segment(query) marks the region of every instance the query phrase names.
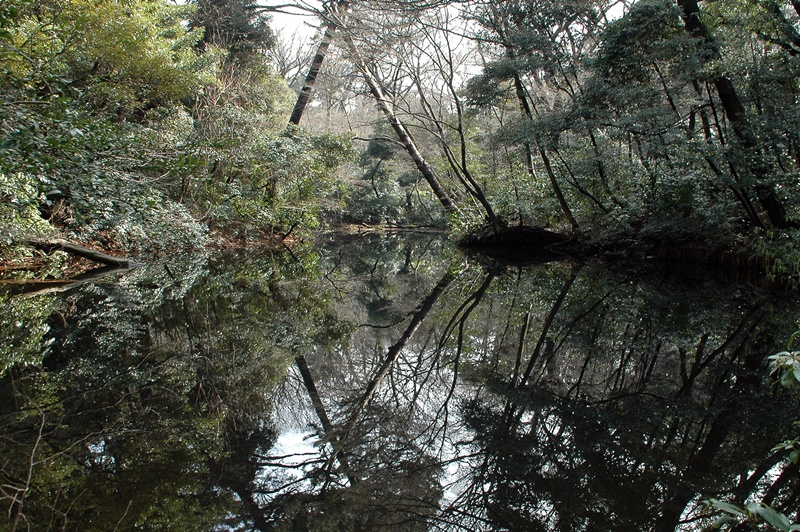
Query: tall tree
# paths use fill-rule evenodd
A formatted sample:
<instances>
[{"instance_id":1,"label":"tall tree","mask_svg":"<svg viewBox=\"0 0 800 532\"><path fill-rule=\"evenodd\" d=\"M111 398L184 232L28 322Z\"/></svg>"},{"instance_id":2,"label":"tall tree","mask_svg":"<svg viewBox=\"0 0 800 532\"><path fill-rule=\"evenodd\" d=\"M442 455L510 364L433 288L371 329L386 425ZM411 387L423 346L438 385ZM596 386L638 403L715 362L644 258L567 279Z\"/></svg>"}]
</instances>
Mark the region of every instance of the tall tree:
<instances>
[{"instance_id":1,"label":"tall tree","mask_svg":"<svg viewBox=\"0 0 800 532\"><path fill-rule=\"evenodd\" d=\"M529 179L534 182L536 175L533 153L537 153L552 191L564 216L574 230L578 228L578 223L557 175L559 161L573 178L571 184L582 194L592 199L605 213L609 210L577 181L560 154L556 138L568 127L562 116L563 111L582 96L584 79L580 67L596 46L596 36L603 24L600 14L608 7L605 2L569 2L561 4L545 4L525 0L517 2L481 3L468 16L477 23L474 35L489 56L480 75L473 77L467 85L468 98L477 109L487 104L503 106L509 98L515 100L519 118L507 126L500 126L501 136L522 145ZM608 186L604 161L597 143L589 144L595 153L595 166L606 196L615 197ZM594 133L590 130L584 134L594 141Z\"/></svg>"},{"instance_id":2,"label":"tall tree","mask_svg":"<svg viewBox=\"0 0 800 532\"><path fill-rule=\"evenodd\" d=\"M231 56L238 59L242 59L253 53L263 52L272 47L275 41L274 35L269 25L269 18L261 8L254 2L250 0L196 0L197 10L191 22L192 26L206 28L200 46L204 48L211 45L228 50Z\"/></svg>"},{"instance_id":3,"label":"tall tree","mask_svg":"<svg viewBox=\"0 0 800 532\"><path fill-rule=\"evenodd\" d=\"M352 36L345 31L342 37L350 59L362 77L376 103L404 148L427 183L447 214L455 214L458 210L457 206L450 194L444 188L433 166L428 162L405 125L395 112L391 100L387 95L380 80L376 75L369 61L364 57Z\"/></svg>"},{"instance_id":4,"label":"tall tree","mask_svg":"<svg viewBox=\"0 0 800 532\"><path fill-rule=\"evenodd\" d=\"M322 36L301 89L289 120L289 124L298 126L306 107L311 98L311 94L324 61L338 28L339 21L343 20L349 7L349 1L339 0L337 2L325 5L325 10L320 16L324 22L322 32Z\"/></svg>"},{"instance_id":5,"label":"tall tree","mask_svg":"<svg viewBox=\"0 0 800 532\"><path fill-rule=\"evenodd\" d=\"M783 229L791 227L798 227L798 223L789 220L783 202L778 196L774 188L768 183L770 166L765 157L752 123L748 118L745 108L731 79L727 76L720 73L711 78L726 115L732 126L733 130L744 148L749 154L747 168L756 179L754 186L758 199L774 226ZM687 32L698 39L698 45L703 47L702 53L706 61L712 61L720 57L719 45L701 18L701 14L697 0L678 0L678 5L682 8L684 24Z\"/></svg>"}]
</instances>

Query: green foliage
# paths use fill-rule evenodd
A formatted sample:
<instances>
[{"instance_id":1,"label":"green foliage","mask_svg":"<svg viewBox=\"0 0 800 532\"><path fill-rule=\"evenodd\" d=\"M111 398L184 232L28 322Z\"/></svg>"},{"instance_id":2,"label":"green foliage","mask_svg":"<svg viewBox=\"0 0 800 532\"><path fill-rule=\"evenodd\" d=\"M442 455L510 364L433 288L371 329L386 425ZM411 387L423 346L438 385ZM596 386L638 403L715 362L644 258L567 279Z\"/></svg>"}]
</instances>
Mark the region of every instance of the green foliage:
<instances>
[{"instance_id":1,"label":"green foliage","mask_svg":"<svg viewBox=\"0 0 800 532\"><path fill-rule=\"evenodd\" d=\"M274 74L264 58L252 56L245 65L226 58L219 59L218 83L208 87L193 112L195 123L191 139L183 149L189 156L185 160L188 173L182 184L181 198L197 212L203 213L212 229L240 237L254 237L277 230L284 232L298 225L306 229L316 226L320 200L331 186L335 170L353 156L349 139L328 135L310 135L301 130L284 131L284 122L293 105L294 95L285 82Z\"/></svg>"},{"instance_id":2,"label":"green foliage","mask_svg":"<svg viewBox=\"0 0 800 532\"><path fill-rule=\"evenodd\" d=\"M790 220L798 217L797 130L798 105L796 16L774 2L727 1L700 5L702 30L688 30L681 4L664 0L647 0L634 3L622 16L603 24L585 4L509 2L470 14L497 46L480 72L465 84L464 99L473 109L482 129L478 142L484 147L505 148L508 152L487 165L489 175L504 175L491 196L499 211L522 217L523 210L510 201L524 189L536 188L545 194L527 196L542 208L524 213L540 224L554 223L551 185L539 176L546 175L536 153L541 148L548 152L555 177L584 234L594 242L615 241L687 240L735 246L742 235L763 224L786 225L775 212L785 208ZM520 165L526 143L533 156L533 176L505 171L504 166Z\"/></svg>"},{"instance_id":3,"label":"green foliage","mask_svg":"<svg viewBox=\"0 0 800 532\"><path fill-rule=\"evenodd\" d=\"M10 368L41 364L43 354L42 347L45 341L45 337L50 329L48 321L57 307L57 301L51 297L46 297L37 299L14 297L8 294L0 294L0 303L4 309L2 318L0 322L0 334L4 339L0 348L0 379L4 378Z\"/></svg>"},{"instance_id":4,"label":"green foliage","mask_svg":"<svg viewBox=\"0 0 800 532\"><path fill-rule=\"evenodd\" d=\"M187 32L182 23L192 10L186 6L171 5L157 0L136 0L129 2L98 2L91 0L68 2L37 2L37 8L25 3L8 43L3 46L4 73L16 87L39 90L40 97L67 94L93 107L118 116L163 103L180 100L199 88L204 78L198 75L198 59L192 50L193 44L202 36L201 32Z\"/></svg>"},{"instance_id":5,"label":"green foliage","mask_svg":"<svg viewBox=\"0 0 800 532\"><path fill-rule=\"evenodd\" d=\"M626 84L644 84L648 85L656 80L658 63L667 62L670 74L685 77L694 76L698 67L696 41L684 31L679 4L666 0L645 0L634 3L624 17L614 21L605 29L601 46L592 62L593 69L609 79ZM631 103L639 103L635 100Z\"/></svg>"},{"instance_id":6,"label":"green foliage","mask_svg":"<svg viewBox=\"0 0 800 532\"><path fill-rule=\"evenodd\" d=\"M316 224L317 198L329 187L335 167L349 157L349 143L343 139L283 134L283 125L295 96L282 79L278 78L258 51L272 42L266 18L255 15L251 3L224 3L239 14L216 12L222 20L205 21L228 40L206 45L200 55L196 44L205 35L203 24L187 30L187 22L195 12L193 5L173 5L161 0L44 2L14 1L3 4L0 20L0 79L0 173L2 177L4 254L21 253L7 248L28 236L50 234L59 229L66 237L96 242L102 246L140 251L175 250L207 245L209 229L255 233ZM209 3L203 8L216 9L223 3Z\"/></svg>"},{"instance_id":7,"label":"green foliage","mask_svg":"<svg viewBox=\"0 0 800 532\"><path fill-rule=\"evenodd\" d=\"M773 528L782 532L790 532L800 530L800 524L792 524L786 516L776 511L770 507L761 503L750 503L742 507L714 499L709 499L707 502L708 507L724 512L723 515L717 519L712 528L719 529L724 528L726 525L737 524L743 521L747 521L755 523L764 522L768 524Z\"/></svg>"},{"instance_id":8,"label":"green foliage","mask_svg":"<svg viewBox=\"0 0 800 532\"><path fill-rule=\"evenodd\" d=\"M237 59L244 59L257 53L266 51L274 45L275 38L268 24L269 20L263 13L259 13L259 6L250 0L193 0L198 9L190 21L193 26L204 29L202 43L206 46L210 45L229 50L231 56Z\"/></svg>"},{"instance_id":9,"label":"green foliage","mask_svg":"<svg viewBox=\"0 0 800 532\"><path fill-rule=\"evenodd\" d=\"M796 331L790 338L787 344L787 350L780 352L769 357L771 375L777 377L782 386L789 388L800 382L800 351L792 351L792 346L797 337L800 336L800 331Z\"/></svg>"},{"instance_id":10,"label":"green foliage","mask_svg":"<svg viewBox=\"0 0 800 532\"><path fill-rule=\"evenodd\" d=\"M49 225L41 216L39 212L39 205L42 200L38 188L38 184L34 178L28 174L20 173L10 175L0 172L0 230L4 252L10 252L13 245L26 237L41 236L46 236L54 232L54 228Z\"/></svg>"},{"instance_id":11,"label":"green foliage","mask_svg":"<svg viewBox=\"0 0 800 532\"><path fill-rule=\"evenodd\" d=\"M8 120L5 124L17 126L0 147L5 157L1 165L5 174L28 175L28 212L31 216L34 208L39 208L51 223L76 238L83 238L138 249L166 247L179 248L201 244L204 239L204 230L184 207L166 198L163 188L152 186L155 176L147 170L153 163L153 153L158 147L147 144L148 134L140 135L141 129L96 121L90 113L77 111L64 105L44 105L17 111L15 122ZM17 225L15 231L25 231L25 226Z\"/></svg>"},{"instance_id":12,"label":"green foliage","mask_svg":"<svg viewBox=\"0 0 800 532\"><path fill-rule=\"evenodd\" d=\"M761 230L756 230L748 238L746 244L754 252L754 256L761 260L765 263L765 271L768 278L772 281L778 281L792 287L800 286L800 235L795 231Z\"/></svg>"},{"instance_id":13,"label":"green foliage","mask_svg":"<svg viewBox=\"0 0 800 532\"><path fill-rule=\"evenodd\" d=\"M147 136L138 125L119 121L160 105L171 105L198 90L208 74L198 69L198 60L191 47L200 34L187 32L181 22L188 13L187 9L149 0L123 3L69 2L62 5L55 3L17 3L13 24L8 25L8 38L0 43L4 89L0 94L0 173L26 180L26 218L32 221L34 209L69 236L138 249L193 246L203 242L204 230L183 207L168 199L162 186L153 186L152 162L159 148L164 159L170 146L147 144ZM34 224L42 234L44 220L29 223L17 217L6 219L11 226L7 233L20 235L30 232Z\"/></svg>"},{"instance_id":14,"label":"green foliage","mask_svg":"<svg viewBox=\"0 0 800 532\"><path fill-rule=\"evenodd\" d=\"M333 186L334 169L353 156L349 141L343 137L325 136L312 136L298 130L288 135L273 136L263 135L250 139L244 151L234 148L227 152L232 157L218 164L224 165L223 175L229 176L223 180L213 175L205 192L210 207L209 216L212 227L243 236L253 231L281 228L285 231L299 224L306 228L316 226L321 197ZM217 151L218 156L226 153Z\"/></svg>"},{"instance_id":15,"label":"green foliage","mask_svg":"<svg viewBox=\"0 0 800 532\"><path fill-rule=\"evenodd\" d=\"M360 156L358 169L354 178L344 181L343 186L343 201L341 205L335 206L326 214L330 218L337 217L347 223L402 225L415 225L444 224L438 203L418 171L408 165L407 156L399 145L387 140L388 132L380 126Z\"/></svg>"},{"instance_id":16,"label":"green foliage","mask_svg":"<svg viewBox=\"0 0 800 532\"><path fill-rule=\"evenodd\" d=\"M383 223L394 224L401 223L404 219L403 212L404 204L402 192L396 174L387 168L381 168L380 162L363 176L363 181L359 183L354 183L347 200L346 209L347 220L371 224L379 224Z\"/></svg>"},{"instance_id":17,"label":"green foliage","mask_svg":"<svg viewBox=\"0 0 800 532\"><path fill-rule=\"evenodd\" d=\"M497 105L502 103L510 97L510 85L502 83L508 79L508 76L500 76L490 65L486 67L486 72L472 77L468 79L464 89L465 95L465 103L475 108L486 108Z\"/></svg>"}]
</instances>

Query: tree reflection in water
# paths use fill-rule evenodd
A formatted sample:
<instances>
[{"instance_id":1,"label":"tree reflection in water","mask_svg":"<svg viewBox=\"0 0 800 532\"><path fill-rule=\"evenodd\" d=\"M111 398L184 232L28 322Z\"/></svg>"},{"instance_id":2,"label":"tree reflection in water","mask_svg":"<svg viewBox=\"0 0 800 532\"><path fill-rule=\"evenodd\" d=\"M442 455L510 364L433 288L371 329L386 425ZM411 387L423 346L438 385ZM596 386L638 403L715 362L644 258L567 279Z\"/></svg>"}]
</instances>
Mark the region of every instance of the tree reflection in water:
<instances>
[{"instance_id":1,"label":"tree reflection in water","mask_svg":"<svg viewBox=\"0 0 800 532\"><path fill-rule=\"evenodd\" d=\"M480 266L466 261L436 236L341 237L296 257L209 261L204 258L142 270L116 282L81 288L61 298L8 299L15 319L1 330L20 347L2 362L3 496L11 529L39 525L94 528L337 530L702 530L715 520L702 509L705 497L734 501L762 500L797 520L798 470L774 444L792 435L791 421L798 417L797 395L769 386L763 361L789 337L799 304L794 297L705 280L691 282L662 275L617 274L596 265L561 262L520 268Z\"/></svg>"}]
</instances>

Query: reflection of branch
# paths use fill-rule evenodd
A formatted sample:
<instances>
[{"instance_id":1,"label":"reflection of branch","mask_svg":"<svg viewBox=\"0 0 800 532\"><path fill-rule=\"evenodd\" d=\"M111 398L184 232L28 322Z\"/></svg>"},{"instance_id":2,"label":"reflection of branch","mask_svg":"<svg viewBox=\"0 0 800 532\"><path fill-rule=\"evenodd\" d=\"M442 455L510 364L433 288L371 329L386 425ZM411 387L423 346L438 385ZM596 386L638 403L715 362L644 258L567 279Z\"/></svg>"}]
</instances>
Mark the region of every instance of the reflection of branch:
<instances>
[{"instance_id":1,"label":"reflection of branch","mask_svg":"<svg viewBox=\"0 0 800 532\"><path fill-rule=\"evenodd\" d=\"M579 272L581 266L577 265L572 268L570 276L563 286L544 322L540 335L523 375L517 383L516 379L519 371L524 346L520 345L518 350L516 366L514 372L514 376L510 388L515 389L525 386L528 382L536 362L540 356L544 345L546 353L552 349L553 343L547 336L555 318ZM524 408L516 409L515 401L509 397L505 404L501 422L497 428L498 433L497 437L501 438L511 433L520 421L525 410ZM527 338L530 318L527 314L520 335L520 344Z\"/></svg>"},{"instance_id":2,"label":"reflection of branch","mask_svg":"<svg viewBox=\"0 0 800 532\"><path fill-rule=\"evenodd\" d=\"M283 455L263 455L259 453L254 453L253 457L261 460L257 463L261 465L269 465L273 467L297 467L294 465L281 463L283 461L292 458L308 456L309 457L316 457L320 454L316 452L307 452L305 453L294 453ZM308 462L304 462L305 466Z\"/></svg>"},{"instance_id":3,"label":"reflection of branch","mask_svg":"<svg viewBox=\"0 0 800 532\"><path fill-rule=\"evenodd\" d=\"M436 302L455 278L453 273L447 272L426 298L420 304L413 316L408 326L398 341L387 350L386 358L366 387L365 391L353 410L341 433L340 442L347 441L355 427L359 417L374 395L377 389L387 375L403 349L428 315ZM335 449L329 460L333 461L340 453L341 448Z\"/></svg>"},{"instance_id":4,"label":"reflection of branch","mask_svg":"<svg viewBox=\"0 0 800 532\"><path fill-rule=\"evenodd\" d=\"M493 280L499 272L499 268L493 268L486 276L482 284L457 310L446 327L441 339L437 348L437 356L440 353L454 326L458 323L458 331L456 352L453 358L453 373L451 385L446 396L433 418L437 418L440 414L444 413L444 417L441 430L445 430L448 424L449 414L449 404L457 385L460 357L463 349L464 329L467 319L479 304L488 290Z\"/></svg>"},{"instance_id":5,"label":"reflection of branch","mask_svg":"<svg viewBox=\"0 0 800 532\"><path fill-rule=\"evenodd\" d=\"M304 483L307 479L301 476L297 478L292 478L281 484L277 484L271 488L262 488L258 489L258 495L271 495L280 494L277 496L282 497L290 496L293 494L288 493L288 489L299 484ZM270 530L273 528L261 528L258 530Z\"/></svg>"},{"instance_id":6,"label":"reflection of branch","mask_svg":"<svg viewBox=\"0 0 800 532\"><path fill-rule=\"evenodd\" d=\"M475 479L484 479L488 478L489 460L488 452L483 458L479 466L472 468L468 468L464 475L452 481L450 486L460 483L464 483L468 486L464 490L451 500L447 507L442 508L439 519L448 514L471 518L478 522L490 525L497 524L494 523L484 515L467 511L466 509L472 507L480 508L489 506L486 499L490 490L485 489L485 484ZM481 455L480 452L465 456L467 458ZM465 529L465 527L458 526L457 528ZM475 500L480 502L469 503Z\"/></svg>"},{"instance_id":7,"label":"reflection of branch","mask_svg":"<svg viewBox=\"0 0 800 532\"><path fill-rule=\"evenodd\" d=\"M745 334L745 339L763 317L761 311L763 303L752 308L743 318L737 327L726 339L722 344L708 355L705 359L701 359L705 346L708 335L704 335L698 345L694 361L688 374L685 373L685 360L681 360L683 384L677 395L683 395L689 391L698 375L724 352L734 341L741 334ZM745 328L750 325L748 329Z\"/></svg>"},{"instance_id":8,"label":"reflection of branch","mask_svg":"<svg viewBox=\"0 0 800 532\"><path fill-rule=\"evenodd\" d=\"M654 393L636 390L638 391L619 393L609 397L602 399L593 400L581 399L581 403L586 405L597 406L611 403L634 397L647 397L659 400L663 400L663 397Z\"/></svg>"},{"instance_id":9,"label":"reflection of branch","mask_svg":"<svg viewBox=\"0 0 800 532\"><path fill-rule=\"evenodd\" d=\"M125 511L121 517L119 519L114 529L115 532L119 529L122 522L127 515L133 503L133 499L129 500L129 501Z\"/></svg>"},{"instance_id":10,"label":"reflection of branch","mask_svg":"<svg viewBox=\"0 0 800 532\"><path fill-rule=\"evenodd\" d=\"M34 444L31 450L28 462L28 469L26 477L24 481L19 482L20 486L15 486L10 483L2 485L2 493L4 497L11 499L8 511L9 517L13 516L13 522L10 530L15 531L19 526L21 521L28 521L23 512L24 500L30 490L35 466L37 464L36 457L37 450L43 438L43 432L46 420L44 413L40 410L41 419ZM5 490L9 487L9 491Z\"/></svg>"},{"instance_id":11,"label":"reflection of branch","mask_svg":"<svg viewBox=\"0 0 800 532\"><path fill-rule=\"evenodd\" d=\"M458 308L445 328L437 350L441 350L456 324L460 324L460 327L463 328L463 324L467 318L482 299L499 270L495 268L488 273L481 286L468 298Z\"/></svg>"},{"instance_id":12,"label":"reflection of branch","mask_svg":"<svg viewBox=\"0 0 800 532\"><path fill-rule=\"evenodd\" d=\"M96 281L114 273L127 271L129 269L111 266L107 266L88 271L69 280L37 281L12 280L4 281L0 281L3 290L12 295L23 295L27 297L39 295L63 292L82 285Z\"/></svg>"},{"instance_id":13,"label":"reflection of branch","mask_svg":"<svg viewBox=\"0 0 800 532\"><path fill-rule=\"evenodd\" d=\"M333 448L333 454L331 458L328 462L328 468L333 462L333 458L338 456L338 460L351 483L355 483L359 481L351 472L348 459L347 454L341 451L341 443L340 439L335 432L320 395L306 360L304 356L300 356L294 359L299 370L315 411L321 422L325 436L329 439Z\"/></svg>"},{"instance_id":14,"label":"reflection of branch","mask_svg":"<svg viewBox=\"0 0 800 532\"><path fill-rule=\"evenodd\" d=\"M594 355L597 351L596 347L603 329L604 322L610 307L605 306L600 313L599 317L595 323L594 329L589 340L589 347L585 358L578 376L574 384L566 392L567 398L574 390L576 398L580 396L580 388L587 370Z\"/></svg>"},{"instance_id":15,"label":"reflection of branch","mask_svg":"<svg viewBox=\"0 0 800 532\"><path fill-rule=\"evenodd\" d=\"M526 342L527 334L531 324L531 313L533 308L533 304L532 302L523 320L523 325L521 328L519 336L517 354L512 379L512 384L516 387L517 378L519 377L519 373L521 366L521 362L524 351L524 346Z\"/></svg>"},{"instance_id":16,"label":"reflection of branch","mask_svg":"<svg viewBox=\"0 0 800 532\"><path fill-rule=\"evenodd\" d=\"M518 386L524 386L527 382L530 376L536 361L539 356L553 322L571 287L577 276L580 269L580 265L576 265L572 270L570 276L563 286L546 319L542 327L542 331L530 359L527 367Z\"/></svg>"},{"instance_id":17,"label":"reflection of branch","mask_svg":"<svg viewBox=\"0 0 800 532\"><path fill-rule=\"evenodd\" d=\"M746 500L750 494L754 493L759 482L763 478L768 476L774 467L785 460L789 454L789 450L781 450L774 453L765 460L754 470L750 474L747 479L741 482L736 491L736 498L733 500Z\"/></svg>"}]
</instances>

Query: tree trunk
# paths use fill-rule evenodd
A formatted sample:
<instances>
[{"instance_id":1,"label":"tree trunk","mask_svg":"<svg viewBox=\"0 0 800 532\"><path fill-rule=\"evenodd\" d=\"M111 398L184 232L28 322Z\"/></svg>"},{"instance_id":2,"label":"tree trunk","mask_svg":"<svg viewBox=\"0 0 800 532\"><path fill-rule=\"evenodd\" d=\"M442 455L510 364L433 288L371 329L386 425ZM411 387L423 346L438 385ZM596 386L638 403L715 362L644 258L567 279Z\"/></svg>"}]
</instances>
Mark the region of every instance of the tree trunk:
<instances>
[{"instance_id":1,"label":"tree trunk","mask_svg":"<svg viewBox=\"0 0 800 532\"><path fill-rule=\"evenodd\" d=\"M354 484L359 482L360 480L351 470L347 454L343 448L342 443L329 417L322 401L314 379L306 360L304 356L295 357L296 364L301 374L305 386L322 426L325 436L331 443L334 453L342 467L350 482Z\"/></svg>"},{"instance_id":2,"label":"tree trunk","mask_svg":"<svg viewBox=\"0 0 800 532\"><path fill-rule=\"evenodd\" d=\"M342 431L342 436L339 440L342 444L347 441L354 429L360 416L371 400L381 383L388 374L404 348L427 317L440 297L454 280L456 275L448 271L425 299L421 303L413 315L409 324L397 342L388 348L385 359L365 388L364 392L358 402L353 408ZM335 459L341 451L334 450L331 460Z\"/></svg>"},{"instance_id":3,"label":"tree trunk","mask_svg":"<svg viewBox=\"0 0 800 532\"><path fill-rule=\"evenodd\" d=\"M573 215L560 187L550 164L549 158L543 148L539 145L539 152L555 194L557 198L562 211L566 217L570 224L573 232L577 231L579 227L577 222ZM513 72L515 92L520 108L528 120L532 120L533 116L532 109L528 103L523 84L520 76L518 72ZM510 45L506 45L506 52L509 58L514 59L514 52ZM531 150L530 143L525 143L526 154L529 154ZM529 173L533 174L532 160L529 164Z\"/></svg>"},{"instance_id":4,"label":"tree trunk","mask_svg":"<svg viewBox=\"0 0 800 532\"><path fill-rule=\"evenodd\" d=\"M528 386L530 377L541 352L542 347L546 341L554 320L561 308L573 284L577 278L580 269L580 265L571 268L570 276L564 284L559 294L551 308L543 324L540 335L533 352L520 381L513 383L514 388Z\"/></svg>"},{"instance_id":5,"label":"tree trunk","mask_svg":"<svg viewBox=\"0 0 800 532\"><path fill-rule=\"evenodd\" d=\"M309 100L318 75L336 31L336 26L332 24L327 24L321 41L310 66L302 88L300 92L289 121L289 124L298 126Z\"/></svg>"},{"instance_id":6,"label":"tree trunk","mask_svg":"<svg viewBox=\"0 0 800 532\"><path fill-rule=\"evenodd\" d=\"M571 226L573 232L577 231L579 227L577 222L573 215L559 186L551 166L549 158L543 148L539 147L539 151L549 179L553 188L555 194L563 212L567 218Z\"/></svg>"},{"instance_id":7,"label":"tree trunk","mask_svg":"<svg viewBox=\"0 0 800 532\"><path fill-rule=\"evenodd\" d=\"M56 280L0 280L0 291L13 295L23 295L27 297L38 295L58 293L64 292L85 284L97 281L111 274L120 272L120 268L115 266L103 266L105 267L96 268L70 279Z\"/></svg>"},{"instance_id":8,"label":"tree trunk","mask_svg":"<svg viewBox=\"0 0 800 532\"><path fill-rule=\"evenodd\" d=\"M424 92L424 87L419 77L415 76L414 82L417 87L422 106L429 119L434 123L442 149L447 159L451 169L456 175L462 185L471 196L480 203L495 234L501 232L503 225L495 213L481 186L471 174L467 161L467 147L466 138L463 127L463 110L458 93L452 83L452 78L446 82L456 104L458 121L456 128L459 136L460 148L460 162L448 144L441 120L436 117L433 107L428 101Z\"/></svg>"},{"instance_id":9,"label":"tree trunk","mask_svg":"<svg viewBox=\"0 0 800 532\"><path fill-rule=\"evenodd\" d=\"M298 126L301 119L308 102L309 102L314 85L335 34L342 20L342 16L349 7L349 1L345 0L339 0L339 1L327 7L322 17L326 20L324 33L311 64L302 89L299 94L288 124Z\"/></svg>"},{"instance_id":10,"label":"tree trunk","mask_svg":"<svg viewBox=\"0 0 800 532\"><path fill-rule=\"evenodd\" d=\"M370 71L360 54L355 44L349 36L344 34L343 38L354 64L369 88L370 92L403 146L409 155L448 215L456 213L458 209L452 199L442 186L432 167L425 159L411 136L393 110L383 91L380 83Z\"/></svg>"},{"instance_id":11,"label":"tree trunk","mask_svg":"<svg viewBox=\"0 0 800 532\"><path fill-rule=\"evenodd\" d=\"M752 153L751 162L747 165L749 170L757 180L762 181L754 186L758 199L773 225L778 228L798 227L796 223L790 222L787 218L785 208L772 187L762 182L767 176L769 168L759 149L757 140L747 119L744 107L731 80L723 75L717 75L711 81L716 89L726 116L730 122L734 132L744 148ZM706 27L700 19L697 0L678 0L678 4L682 9L685 28L690 34L702 40L701 46L707 46L709 57L705 58L709 60L719 57L720 53L716 42Z\"/></svg>"}]
</instances>

